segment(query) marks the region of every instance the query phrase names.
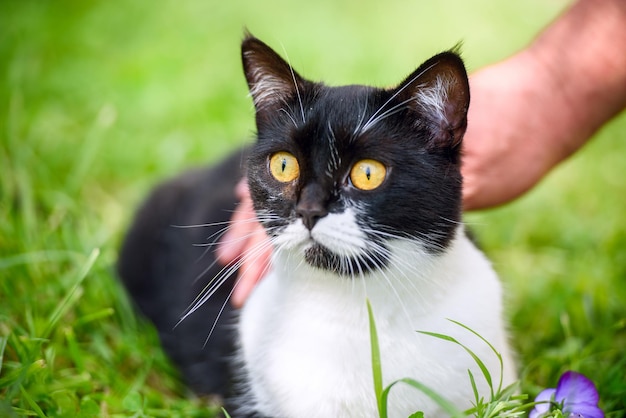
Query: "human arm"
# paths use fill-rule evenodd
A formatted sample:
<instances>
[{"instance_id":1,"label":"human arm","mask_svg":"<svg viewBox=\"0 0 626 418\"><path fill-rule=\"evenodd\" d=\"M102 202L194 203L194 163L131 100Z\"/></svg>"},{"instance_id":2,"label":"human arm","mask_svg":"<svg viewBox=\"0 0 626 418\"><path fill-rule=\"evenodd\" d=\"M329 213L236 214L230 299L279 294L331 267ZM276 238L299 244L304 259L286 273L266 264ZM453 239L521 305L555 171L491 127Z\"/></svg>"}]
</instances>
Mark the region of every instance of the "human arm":
<instances>
[{"instance_id":1,"label":"human arm","mask_svg":"<svg viewBox=\"0 0 626 418\"><path fill-rule=\"evenodd\" d=\"M545 174L578 149L604 124L626 107L626 2L622 0L579 0L547 27L527 48L505 60L480 70L470 77L472 97L468 118L468 129L464 139L463 173L464 177L464 205L466 210L480 209L501 205L521 195L537 183Z\"/></svg>"},{"instance_id":2,"label":"human arm","mask_svg":"<svg viewBox=\"0 0 626 418\"><path fill-rule=\"evenodd\" d=\"M468 128L464 140L464 154L462 170L464 178L464 204L466 211L501 205L521 195L533 186L550 170L578 149L603 125L623 109L626 104L626 0L578 0L551 24L525 49L505 60L480 70L470 77L472 99L468 117ZM260 224L247 222L255 216L246 186L242 182L237 191L241 204L233 219L235 225L224 237L218 249L218 258L224 265L232 262L264 239L264 233ZM269 250L262 256L243 262L237 287L232 297L232 304L241 306L257 281L262 277L269 255Z\"/></svg>"}]
</instances>

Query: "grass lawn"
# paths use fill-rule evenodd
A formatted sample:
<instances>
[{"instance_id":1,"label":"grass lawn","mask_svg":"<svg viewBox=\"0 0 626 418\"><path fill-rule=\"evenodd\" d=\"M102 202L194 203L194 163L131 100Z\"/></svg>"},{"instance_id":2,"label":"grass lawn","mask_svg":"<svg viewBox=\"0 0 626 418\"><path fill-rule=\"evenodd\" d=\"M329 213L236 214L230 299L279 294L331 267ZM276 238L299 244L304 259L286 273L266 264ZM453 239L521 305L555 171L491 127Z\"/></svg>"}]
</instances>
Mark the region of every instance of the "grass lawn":
<instances>
[{"instance_id":1,"label":"grass lawn","mask_svg":"<svg viewBox=\"0 0 626 418\"><path fill-rule=\"evenodd\" d=\"M399 82L426 58L463 40L464 55L470 71L511 54L524 45L566 5L562 0L514 2L446 0L435 2L328 0L301 3L280 1L134 0L5 0L0 7L0 416L169 417L214 416L215 408L185 392L160 348L154 329L136 318L112 270L121 238L137 204L157 181L189 167L213 161L253 137L253 110L240 67L239 46L244 27L286 54L304 76L333 84L360 83L387 85ZM626 146L626 117L625 113L602 130L593 141L525 197L501 209L467 216L505 283L514 344L519 353L523 390L533 396L543 388L555 385L561 372L572 368L588 375L599 387L602 405L612 418L626 416Z\"/></svg>"}]
</instances>

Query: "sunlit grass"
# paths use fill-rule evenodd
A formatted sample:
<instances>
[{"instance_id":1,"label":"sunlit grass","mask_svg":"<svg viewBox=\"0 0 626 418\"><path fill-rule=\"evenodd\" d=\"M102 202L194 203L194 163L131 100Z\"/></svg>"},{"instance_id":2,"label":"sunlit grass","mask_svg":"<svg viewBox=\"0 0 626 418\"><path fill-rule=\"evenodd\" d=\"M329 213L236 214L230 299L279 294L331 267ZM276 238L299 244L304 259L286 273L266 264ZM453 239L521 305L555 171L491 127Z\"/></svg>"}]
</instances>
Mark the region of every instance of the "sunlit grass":
<instances>
[{"instance_id":1,"label":"sunlit grass","mask_svg":"<svg viewBox=\"0 0 626 418\"><path fill-rule=\"evenodd\" d=\"M336 84L357 82L384 85L398 82L427 57L464 40L464 55L471 70L508 55L526 43L564 5L536 0L518 4L490 1L388 2L331 1L295 3L277 2L138 1L98 2L27 0L0 3L0 302L0 416L213 416L215 410L186 392L159 347L156 332L136 318L113 273L118 243L137 203L154 183L187 167L214 160L252 138L253 112L240 68L239 43L245 26L280 51L284 50L302 75ZM505 282L514 344L519 349L523 390L534 395L545 386L553 386L564 369L578 369L597 383L604 407L618 417L626 414L626 306L626 181L626 119L622 117L604 130L597 139L527 197L503 209L477 214L468 218Z\"/></svg>"}]
</instances>

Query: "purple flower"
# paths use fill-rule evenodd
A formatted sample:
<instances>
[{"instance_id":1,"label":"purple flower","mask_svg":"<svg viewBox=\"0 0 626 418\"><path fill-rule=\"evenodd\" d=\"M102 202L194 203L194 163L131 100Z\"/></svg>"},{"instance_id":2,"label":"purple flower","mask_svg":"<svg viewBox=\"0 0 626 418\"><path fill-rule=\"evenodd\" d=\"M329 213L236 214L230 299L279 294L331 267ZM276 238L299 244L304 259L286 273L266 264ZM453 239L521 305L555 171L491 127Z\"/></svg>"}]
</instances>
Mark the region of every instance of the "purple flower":
<instances>
[{"instance_id":1,"label":"purple flower","mask_svg":"<svg viewBox=\"0 0 626 418\"><path fill-rule=\"evenodd\" d=\"M596 418L604 418L604 413L598 406L599 395L593 382L583 375L579 373L571 371L567 371L559 379L556 389L550 388L543 391L536 397L535 402L544 402L537 405L530 413L529 418L539 418L543 416L551 410L554 403L558 404L565 415L569 417Z\"/></svg>"}]
</instances>

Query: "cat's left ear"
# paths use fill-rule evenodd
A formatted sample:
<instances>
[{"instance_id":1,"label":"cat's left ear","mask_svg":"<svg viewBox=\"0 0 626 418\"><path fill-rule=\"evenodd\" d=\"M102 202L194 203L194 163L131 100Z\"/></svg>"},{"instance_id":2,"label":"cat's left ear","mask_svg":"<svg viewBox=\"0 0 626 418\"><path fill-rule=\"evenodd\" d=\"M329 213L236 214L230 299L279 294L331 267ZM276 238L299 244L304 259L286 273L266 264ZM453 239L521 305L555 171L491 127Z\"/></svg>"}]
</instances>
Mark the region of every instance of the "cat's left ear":
<instances>
[{"instance_id":1,"label":"cat's left ear","mask_svg":"<svg viewBox=\"0 0 626 418\"><path fill-rule=\"evenodd\" d=\"M460 145L467 126L467 114L470 98L468 77L462 60L456 52L443 52L431 58L424 63L397 88L398 98L409 103L409 107L418 112L420 120L425 119L432 132L432 139L435 146L456 148Z\"/></svg>"}]
</instances>

